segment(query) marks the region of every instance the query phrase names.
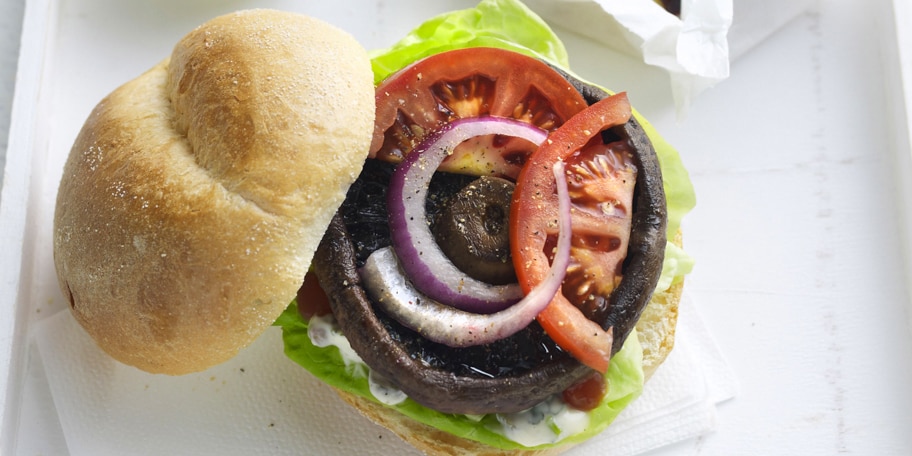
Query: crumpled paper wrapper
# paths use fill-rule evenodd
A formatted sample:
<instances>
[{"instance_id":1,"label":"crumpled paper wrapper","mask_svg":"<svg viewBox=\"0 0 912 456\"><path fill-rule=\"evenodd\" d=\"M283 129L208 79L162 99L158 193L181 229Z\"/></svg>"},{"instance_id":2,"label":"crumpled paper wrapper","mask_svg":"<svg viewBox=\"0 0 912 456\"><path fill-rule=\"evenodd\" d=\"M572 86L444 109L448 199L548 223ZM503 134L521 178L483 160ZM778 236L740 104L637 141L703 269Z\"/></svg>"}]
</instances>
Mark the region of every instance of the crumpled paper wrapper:
<instances>
[{"instance_id":1,"label":"crumpled paper wrapper","mask_svg":"<svg viewBox=\"0 0 912 456\"><path fill-rule=\"evenodd\" d=\"M682 8L680 17L671 14L653 0L523 0L527 5L551 23L568 30L588 37L612 48L640 59L645 63L666 70L670 76L671 88L679 116L683 116L697 95L729 77L730 62L760 42L811 6L811 0L681 0Z\"/></svg>"},{"instance_id":2,"label":"crumpled paper wrapper","mask_svg":"<svg viewBox=\"0 0 912 456\"><path fill-rule=\"evenodd\" d=\"M70 454L76 456L191 454L198 455L360 455L419 454L386 430L374 425L339 400L330 389L284 356L280 329L272 328L233 360L200 373L177 377L149 374L116 362L101 351L66 310L39 322L33 329L32 339L37 345ZM736 395L738 383L686 295L681 309L675 350L647 384L644 393L602 434L568 452L575 456L600 455L608 444L615 456L633 455L710 432L715 426L716 404Z\"/></svg>"},{"instance_id":3,"label":"crumpled paper wrapper","mask_svg":"<svg viewBox=\"0 0 912 456\"><path fill-rule=\"evenodd\" d=\"M647 64L665 69L669 73L674 101L679 113L684 113L696 95L729 77L729 47L727 36L733 17L733 0L682 0L681 17L671 14L652 0L525 0L525 4L556 25L586 36L615 49L640 58Z\"/></svg>"}]
</instances>

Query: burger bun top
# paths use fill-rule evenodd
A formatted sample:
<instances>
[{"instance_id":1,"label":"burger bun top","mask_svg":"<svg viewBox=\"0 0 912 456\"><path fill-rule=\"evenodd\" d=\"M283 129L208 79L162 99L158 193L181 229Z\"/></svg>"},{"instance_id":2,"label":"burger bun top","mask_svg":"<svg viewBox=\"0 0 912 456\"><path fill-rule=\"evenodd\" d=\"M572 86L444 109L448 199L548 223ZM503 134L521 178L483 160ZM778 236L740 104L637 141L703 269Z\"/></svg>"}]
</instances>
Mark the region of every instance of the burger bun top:
<instances>
[{"instance_id":1,"label":"burger bun top","mask_svg":"<svg viewBox=\"0 0 912 456\"><path fill-rule=\"evenodd\" d=\"M352 36L322 21L298 14L268 10L249 10L218 17L193 30L176 45L171 56L101 100L88 117L71 150L58 191L54 223L54 259L60 287L78 321L105 352L122 362L152 373L183 374L202 370L230 359L267 329L295 296L328 223L363 166L371 139L375 107L371 68L367 53Z\"/></svg>"}]
</instances>

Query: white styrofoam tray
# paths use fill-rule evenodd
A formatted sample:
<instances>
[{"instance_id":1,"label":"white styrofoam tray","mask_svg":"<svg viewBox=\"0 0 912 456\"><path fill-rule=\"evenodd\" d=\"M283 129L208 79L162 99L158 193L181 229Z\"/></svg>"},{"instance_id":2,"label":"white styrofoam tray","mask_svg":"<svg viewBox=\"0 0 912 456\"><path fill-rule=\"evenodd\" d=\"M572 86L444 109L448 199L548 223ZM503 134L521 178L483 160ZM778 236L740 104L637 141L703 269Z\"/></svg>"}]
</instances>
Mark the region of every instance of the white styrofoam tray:
<instances>
[{"instance_id":1,"label":"white styrofoam tray","mask_svg":"<svg viewBox=\"0 0 912 456\"><path fill-rule=\"evenodd\" d=\"M910 8L908 0L859 2L820 1L817 11L801 16L734 63L731 78L697 100L686 120L676 121L664 74L563 32L576 72L631 93L638 108L682 151L698 191L700 205L686 221L687 248L699 261L687 287L742 380L742 396L722 409L716 434L669 448L661 454L731 454L747 448L753 454L910 454L912 445L912 351L907 286L909 275L903 259L904 232L912 225L910 213L912 171L907 120L910 95ZM29 345L29 327L65 307L57 289L49 247L53 202L63 160L86 114L103 95L158 61L184 32L213 15L245 7L282 5L324 18L349 31L368 47L386 46L431 14L475 4L471 2L337 2L309 3L167 0L137 4L100 0L30 0L27 7L2 202L0 301L0 453L5 454L61 453L66 450L39 361Z\"/></svg>"}]
</instances>

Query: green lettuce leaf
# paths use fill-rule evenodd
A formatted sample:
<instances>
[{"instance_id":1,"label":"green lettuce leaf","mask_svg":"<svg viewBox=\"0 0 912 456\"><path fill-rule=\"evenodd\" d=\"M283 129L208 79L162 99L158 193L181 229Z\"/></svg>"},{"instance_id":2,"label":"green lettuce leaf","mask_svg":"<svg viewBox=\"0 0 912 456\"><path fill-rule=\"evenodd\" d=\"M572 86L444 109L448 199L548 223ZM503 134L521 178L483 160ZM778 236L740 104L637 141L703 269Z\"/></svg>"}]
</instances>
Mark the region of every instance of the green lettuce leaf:
<instances>
[{"instance_id":1,"label":"green lettuce leaf","mask_svg":"<svg viewBox=\"0 0 912 456\"><path fill-rule=\"evenodd\" d=\"M476 7L442 14L423 23L390 48L371 52L375 83L379 83L393 73L413 62L427 56L454 49L473 47L492 47L508 49L545 60L562 67L568 67L568 56L563 44L543 20L522 3L511 0L483 0Z\"/></svg>"},{"instance_id":2,"label":"green lettuce leaf","mask_svg":"<svg viewBox=\"0 0 912 456\"><path fill-rule=\"evenodd\" d=\"M448 50L469 47L488 46L508 49L545 60L569 71L566 49L557 36L540 17L517 0L483 0L476 7L447 13L428 20L391 47L371 53L375 81L379 82L398 70L423 57ZM337 388L375 401L369 390L365 365L346 367L336 347L318 348L313 345L307 335L307 323L299 315L293 302L277 322L283 329L286 354L324 382ZM590 426L581 433L564 439L559 444L583 441L603 431L630 402L640 395L643 387L642 350L634 332L613 359L606 376L610 390L600 407L590 413ZM634 112L652 141L660 160L668 205L668 239L673 239L679 228L682 217L695 206L695 196L689 177L676 150L669 145L642 116ZM494 430L496 420L494 416L476 417L440 413L422 406L409 399L394 408L416 420L461 437L481 442L490 446L505 449L523 448ZM669 242L658 291L663 290L690 272L694 261L682 250Z\"/></svg>"},{"instance_id":3,"label":"green lettuce leaf","mask_svg":"<svg viewBox=\"0 0 912 456\"><path fill-rule=\"evenodd\" d=\"M367 378L367 367L362 364L347 367L338 349L333 346L322 348L314 346L307 334L308 324L297 311L297 304L293 302L275 323L282 327L286 355L325 383L341 390L375 401L370 391ZM643 383L642 350L634 332L619 352L613 357L607 375L609 389L600 406L590 413L589 426L582 432L555 443L559 445L587 440L603 431L621 411L641 393ZM480 442L493 447L504 449L520 449L525 447L508 439L496 431L498 422L493 414L482 417L442 413L423 406L410 399L393 407L406 416L457 436ZM556 444L546 444L532 448L545 448Z\"/></svg>"}]
</instances>

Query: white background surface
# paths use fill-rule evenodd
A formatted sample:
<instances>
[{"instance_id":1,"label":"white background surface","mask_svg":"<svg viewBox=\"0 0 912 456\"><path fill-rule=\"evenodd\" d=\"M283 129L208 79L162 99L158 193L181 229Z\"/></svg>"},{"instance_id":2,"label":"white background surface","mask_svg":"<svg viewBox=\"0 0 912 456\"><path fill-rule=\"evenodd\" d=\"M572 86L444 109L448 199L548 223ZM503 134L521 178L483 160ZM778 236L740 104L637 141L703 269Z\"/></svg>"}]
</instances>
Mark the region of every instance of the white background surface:
<instances>
[{"instance_id":1,"label":"white background surface","mask_svg":"<svg viewBox=\"0 0 912 456\"><path fill-rule=\"evenodd\" d=\"M10 115L18 57L24 5L24 0L2 0L0 4L0 170L2 170L5 162ZM2 187L3 177L0 173L0 187Z\"/></svg>"},{"instance_id":2,"label":"white background surface","mask_svg":"<svg viewBox=\"0 0 912 456\"><path fill-rule=\"evenodd\" d=\"M685 220L686 246L699 262L688 284L689 293L741 380L741 395L721 407L717 432L656 452L661 455L798 454L908 455L912 447L912 349L901 215L910 203L900 191L912 172L904 167L909 155L905 120L896 106L902 104L891 3L885 0L859 1L822 0L815 10L796 19L733 63L730 79L700 97L684 121L676 121L664 75L560 30L570 49L573 68L584 76L629 93L634 103L682 153L698 192L698 208ZM30 287L27 316L33 323L62 308L46 250L42 247L62 158L87 112L118 81L129 79L155 62L147 56L164 55L188 27L218 12L249 6L252 2L164 2L132 8L130 17L109 17L103 1L61 0L59 38L50 51L51 75L67 74L49 84L46 102L55 107L52 118L43 120L38 130L49 133L42 170L28 204L35 204L26 253L33 256L24 274ZM359 9L353 2L326 3L313 12L352 32L367 48L387 45L432 13L470 5L475 2L423 4L393 17L382 3ZM19 454L65 454L65 447L41 367L31 351L20 393ZM156 40L142 39L154 23ZM86 27L107 18L105 30Z\"/></svg>"}]
</instances>

